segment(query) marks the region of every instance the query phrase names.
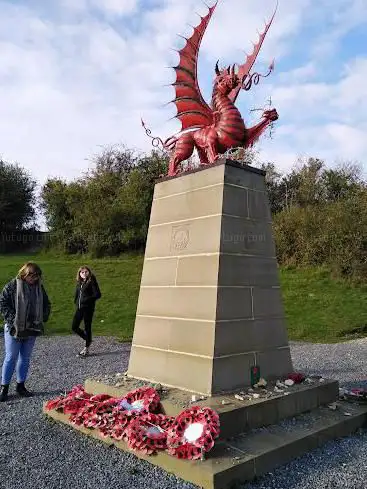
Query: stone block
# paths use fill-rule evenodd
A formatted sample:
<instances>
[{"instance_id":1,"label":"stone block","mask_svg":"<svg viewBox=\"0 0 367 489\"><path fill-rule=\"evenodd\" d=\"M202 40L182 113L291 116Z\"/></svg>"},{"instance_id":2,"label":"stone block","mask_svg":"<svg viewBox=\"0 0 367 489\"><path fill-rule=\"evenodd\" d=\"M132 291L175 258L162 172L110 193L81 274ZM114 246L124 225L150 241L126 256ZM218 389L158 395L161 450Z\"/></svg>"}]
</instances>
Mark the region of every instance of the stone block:
<instances>
[{"instance_id":1,"label":"stone block","mask_svg":"<svg viewBox=\"0 0 367 489\"><path fill-rule=\"evenodd\" d=\"M280 287L255 287L252 289L253 297L253 311L255 319L256 318L284 317L284 312L281 293Z\"/></svg>"},{"instance_id":2,"label":"stone block","mask_svg":"<svg viewBox=\"0 0 367 489\"><path fill-rule=\"evenodd\" d=\"M217 321L225 320L244 319L253 318L252 299L251 287L219 287L217 295L217 302L216 317Z\"/></svg>"},{"instance_id":3,"label":"stone block","mask_svg":"<svg viewBox=\"0 0 367 489\"><path fill-rule=\"evenodd\" d=\"M229 164L225 165L224 179L224 183L227 184L251 189L266 192L266 186L264 177L265 173L261 170L250 166L244 167L233 165L229 161Z\"/></svg>"},{"instance_id":4,"label":"stone block","mask_svg":"<svg viewBox=\"0 0 367 489\"><path fill-rule=\"evenodd\" d=\"M142 348L133 344L131 359L129 365L129 375L133 377L151 381L193 392L204 395L210 394L212 381L212 359L195 355L180 354L168 351L157 350L148 348Z\"/></svg>"},{"instance_id":5,"label":"stone block","mask_svg":"<svg viewBox=\"0 0 367 489\"><path fill-rule=\"evenodd\" d=\"M284 346L283 348L274 349L265 351L256 352L256 365L260 365L261 375L266 379L276 379L281 377L286 376L293 371L290 350L288 346Z\"/></svg>"},{"instance_id":6,"label":"stone block","mask_svg":"<svg viewBox=\"0 0 367 489\"><path fill-rule=\"evenodd\" d=\"M269 319L249 319L249 320L217 322L215 330L215 356L253 352L274 349L287 345L288 340L287 333L283 318Z\"/></svg>"},{"instance_id":7,"label":"stone block","mask_svg":"<svg viewBox=\"0 0 367 489\"><path fill-rule=\"evenodd\" d=\"M223 184L225 166L219 164L193 172L181 175L175 178L165 178L157 182L155 186L153 199L154 200L186 192L190 192L194 190L208 187L219 184Z\"/></svg>"},{"instance_id":8,"label":"stone block","mask_svg":"<svg viewBox=\"0 0 367 489\"><path fill-rule=\"evenodd\" d=\"M275 246L272 234L272 229L271 225L260 221L252 220L224 215L222 218L221 241L220 252L225 253L246 254L258 256L271 257L276 257Z\"/></svg>"},{"instance_id":9,"label":"stone block","mask_svg":"<svg viewBox=\"0 0 367 489\"><path fill-rule=\"evenodd\" d=\"M215 287L149 287L140 289L139 300L137 308L137 315L161 317L169 317L183 319L206 320L212 321L216 319L217 297L217 291Z\"/></svg>"},{"instance_id":10,"label":"stone block","mask_svg":"<svg viewBox=\"0 0 367 489\"><path fill-rule=\"evenodd\" d=\"M223 206L222 210L223 214L235 216L245 218L249 218L248 195L249 189L239 187L224 185L223 192Z\"/></svg>"},{"instance_id":11,"label":"stone block","mask_svg":"<svg viewBox=\"0 0 367 489\"><path fill-rule=\"evenodd\" d=\"M144 261L141 280L141 286L161 286L159 285L171 286L175 285L178 261L178 257L170 257L161 259L157 260L149 260L145 259Z\"/></svg>"},{"instance_id":12,"label":"stone block","mask_svg":"<svg viewBox=\"0 0 367 489\"><path fill-rule=\"evenodd\" d=\"M191 220L175 224L166 224L149 227L146 246L145 257L150 258L214 253L218 253L220 247L221 225L221 216L214 216L201 219Z\"/></svg>"},{"instance_id":13,"label":"stone block","mask_svg":"<svg viewBox=\"0 0 367 489\"><path fill-rule=\"evenodd\" d=\"M279 286L279 275L277 262L274 257L269 258L260 256L248 256L229 254L221 254L219 258L219 276L217 279L222 286L265 286L269 287L274 286Z\"/></svg>"},{"instance_id":14,"label":"stone block","mask_svg":"<svg viewBox=\"0 0 367 489\"><path fill-rule=\"evenodd\" d=\"M218 284L219 254L214 254L216 255L179 257L178 259L176 283L177 286L196 286L200 285L205 286L217 286Z\"/></svg>"},{"instance_id":15,"label":"stone block","mask_svg":"<svg viewBox=\"0 0 367 489\"><path fill-rule=\"evenodd\" d=\"M213 362L212 393L214 394L225 391L232 391L250 383L250 367L256 365L255 354L251 353L246 354L214 358Z\"/></svg>"},{"instance_id":16,"label":"stone block","mask_svg":"<svg viewBox=\"0 0 367 489\"><path fill-rule=\"evenodd\" d=\"M155 201L152 209L150 221L150 226L160 224L171 223L204 217L211 215L216 215L221 214L222 210L223 190L223 183L217 185L191 190Z\"/></svg>"},{"instance_id":17,"label":"stone block","mask_svg":"<svg viewBox=\"0 0 367 489\"><path fill-rule=\"evenodd\" d=\"M137 316L135 325L133 341L135 345L150 347L179 352L208 356L212 356L214 346L215 328L215 322L203 322L192 320L184 320L172 318L162 318L142 316Z\"/></svg>"},{"instance_id":18,"label":"stone block","mask_svg":"<svg viewBox=\"0 0 367 489\"><path fill-rule=\"evenodd\" d=\"M271 214L270 207L267 194L261 191L252 190L248 189L248 217L252 219L256 219L264 221L271 222Z\"/></svg>"}]
</instances>

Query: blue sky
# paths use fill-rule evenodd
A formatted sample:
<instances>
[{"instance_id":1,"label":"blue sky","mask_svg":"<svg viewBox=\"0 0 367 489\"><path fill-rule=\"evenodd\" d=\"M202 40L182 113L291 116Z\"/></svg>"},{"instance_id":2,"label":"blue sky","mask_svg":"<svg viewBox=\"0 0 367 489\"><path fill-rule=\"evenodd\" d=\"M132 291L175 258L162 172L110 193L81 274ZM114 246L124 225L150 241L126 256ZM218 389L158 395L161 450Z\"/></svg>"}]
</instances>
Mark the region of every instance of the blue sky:
<instances>
[{"instance_id":1,"label":"blue sky","mask_svg":"<svg viewBox=\"0 0 367 489\"><path fill-rule=\"evenodd\" d=\"M169 119L175 114L175 106L163 107L173 97L173 89L164 86L174 80L174 73L165 67L176 63L177 58L170 48L180 48L183 42L176 34L191 34L190 24L196 25L199 19L195 12L206 14L207 8L198 0L23 0L0 0L1 17L0 22L0 155L7 161L18 162L29 170L42 184L47 177L77 178L89 167L92 155L99 151L101 145L121 144L144 151L150 151L150 142L139 124L142 116L154 134L165 138L179 130L179 121ZM321 157L333 166L340 160L359 161L367 166L367 0L279 0L279 8L256 65L258 71L264 71L271 60L275 57L275 72L248 93L240 93L238 105L248 126L256 123L260 113L249 113L250 108L264 106L270 95L280 116L272 139L264 138L257 145L260 160L273 161L281 171L287 172L298 158ZM276 0L220 0L204 38L199 60L199 82L207 101L210 96L214 65L218 57L223 64L241 62L243 51L249 48L275 7Z\"/></svg>"}]
</instances>

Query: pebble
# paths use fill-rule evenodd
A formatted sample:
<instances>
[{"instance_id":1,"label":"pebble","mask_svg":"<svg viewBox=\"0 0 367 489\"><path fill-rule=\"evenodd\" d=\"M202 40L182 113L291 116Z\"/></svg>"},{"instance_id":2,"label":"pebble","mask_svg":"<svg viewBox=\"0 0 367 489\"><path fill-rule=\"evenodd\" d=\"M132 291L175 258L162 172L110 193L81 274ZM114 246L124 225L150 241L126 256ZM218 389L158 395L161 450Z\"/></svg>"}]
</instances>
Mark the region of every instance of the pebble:
<instances>
[{"instance_id":1,"label":"pebble","mask_svg":"<svg viewBox=\"0 0 367 489\"><path fill-rule=\"evenodd\" d=\"M285 386L288 387L292 386L296 383L291 379L286 379L284 382Z\"/></svg>"}]
</instances>

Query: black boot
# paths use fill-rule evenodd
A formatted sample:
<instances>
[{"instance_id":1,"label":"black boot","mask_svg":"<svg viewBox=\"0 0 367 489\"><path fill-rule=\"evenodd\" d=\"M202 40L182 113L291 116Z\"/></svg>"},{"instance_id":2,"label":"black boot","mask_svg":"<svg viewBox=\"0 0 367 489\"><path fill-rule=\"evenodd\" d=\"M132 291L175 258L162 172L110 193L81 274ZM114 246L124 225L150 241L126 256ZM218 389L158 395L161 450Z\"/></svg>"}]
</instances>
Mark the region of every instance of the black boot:
<instances>
[{"instance_id":1,"label":"black boot","mask_svg":"<svg viewBox=\"0 0 367 489\"><path fill-rule=\"evenodd\" d=\"M20 382L22 383L17 383L16 390L17 394L22 397L31 397L32 395L25 387L24 382Z\"/></svg>"},{"instance_id":2,"label":"black boot","mask_svg":"<svg viewBox=\"0 0 367 489\"><path fill-rule=\"evenodd\" d=\"M8 395L9 385L3 385L1 386L0 395L0 402L4 402L7 401L8 397Z\"/></svg>"}]
</instances>

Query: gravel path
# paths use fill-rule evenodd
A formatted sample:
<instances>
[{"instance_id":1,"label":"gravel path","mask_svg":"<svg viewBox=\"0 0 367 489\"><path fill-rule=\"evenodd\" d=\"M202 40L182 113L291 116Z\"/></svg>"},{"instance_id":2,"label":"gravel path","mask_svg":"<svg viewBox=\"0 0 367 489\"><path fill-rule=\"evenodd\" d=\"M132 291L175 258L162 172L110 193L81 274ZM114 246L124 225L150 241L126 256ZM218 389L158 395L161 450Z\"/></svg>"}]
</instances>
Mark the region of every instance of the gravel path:
<instances>
[{"instance_id":1,"label":"gravel path","mask_svg":"<svg viewBox=\"0 0 367 489\"><path fill-rule=\"evenodd\" d=\"M78 383L82 383L86 377L126 371L130 347L107 338L96 338L93 347L95 355L85 359L75 357L81 345L78 337L66 337L38 339L35 350L28 387L38 394L32 399L19 399L12 396L8 403L0 404L0 486L4 489L75 489L125 488L138 489L197 489L192 485L181 481L159 469L130 455L81 435L73 429L46 419L41 415L42 403ZM362 433L348 438L329 443L322 448L304 456L253 483L241 485L242 489L364 489L367 485L367 433ZM319 345L291 344L295 368L310 373L339 379L342 386L366 385L366 361L367 339L336 345ZM3 346L1 337L0 358L3 359Z\"/></svg>"}]
</instances>

